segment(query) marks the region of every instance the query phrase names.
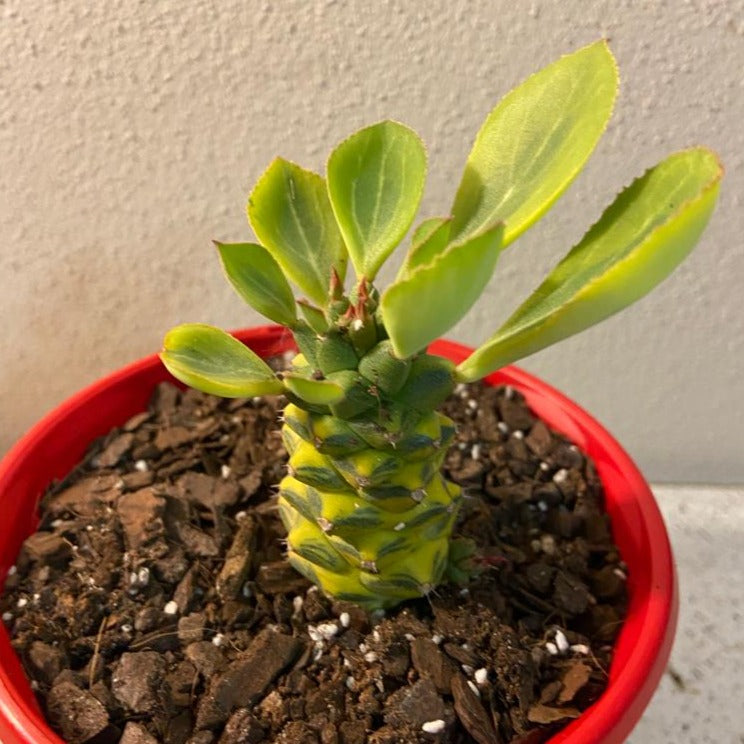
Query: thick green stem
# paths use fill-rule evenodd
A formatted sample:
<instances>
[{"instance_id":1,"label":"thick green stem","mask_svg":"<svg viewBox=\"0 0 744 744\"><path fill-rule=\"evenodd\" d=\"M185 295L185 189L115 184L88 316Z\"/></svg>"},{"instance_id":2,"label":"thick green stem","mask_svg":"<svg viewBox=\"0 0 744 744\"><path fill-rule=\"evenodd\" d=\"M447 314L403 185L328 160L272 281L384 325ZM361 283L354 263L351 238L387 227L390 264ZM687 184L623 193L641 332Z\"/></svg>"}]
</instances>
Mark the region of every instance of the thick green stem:
<instances>
[{"instance_id":1,"label":"thick green stem","mask_svg":"<svg viewBox=\"0 0 744 744\"><path fill-rule=\"evenodd\" d=\"M330 415L307 412L291 403L284 410L283 436L290 455L289 474L280 482L280 512L288 534L288 557L293 566L333 597L353 601L372 609L392 606L405 599L423 595L441 581L448 563L450 538L460 500L460 488L444 479L439 469L455 430L451 420L441 414L391 411L386 425L370 418L348 422Z\"/></svg>"},{"instance_id":2,"label":"thick green stem","mask_svg":"<svg viewBox=\"0 0 744 744\"><path fill-rule=\"evenodd\" d=\"M387 339L367 345L365 354L347 333L339 328L314 339L310 364L305 353L294 364L297 374L330 380L344 390L344 397L326 406L311 405L294 395L284 411L283 437L290 455L289 473L280 484L279 511L288 533L288 558L294 567L332 596L356 602L371 609L392 606L405 599L424 595L442 580L450 557L450 539L461 496L460 488L443 477L441 467L446 451L454 436L454 422L435 410L453 387L452 363L424 354L410 360L395 359ZM365 320L374 325L375 321L367 314Z\"/></svg>"}]
</instances>

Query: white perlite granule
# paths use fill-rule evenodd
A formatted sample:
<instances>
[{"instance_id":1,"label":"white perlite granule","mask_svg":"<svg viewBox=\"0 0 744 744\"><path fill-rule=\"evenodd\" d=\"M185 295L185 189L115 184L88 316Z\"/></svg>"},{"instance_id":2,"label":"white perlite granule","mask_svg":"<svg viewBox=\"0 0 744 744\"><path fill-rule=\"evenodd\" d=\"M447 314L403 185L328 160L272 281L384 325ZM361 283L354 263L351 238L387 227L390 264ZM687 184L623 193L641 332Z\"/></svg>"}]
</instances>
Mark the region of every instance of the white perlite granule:
<instances>
[{"instance_id":1,"label":"white perlite granule","mask_svg":"<svg viewBox=\"0 0 744 744\"><path fill-rule=\"evenodd\" d=\"M569 644L567 639L564 633L560 630L556 630L555 635L555 642L558 649L561 653L565 653L569 648Z\"/></svg>"},{"instance_id":2,"label":"white perlite granule","mask_svg":"<svg viewBox=\"0 0 744 744\"><path fill-rule=\"evenodd\" d=\"M436 734L440 733L444 730L445 726L444 720L440 719L435 719L437 720L428 721L422 724L422 730L426 733L432 734Z\"/></svg>"},{"instance_id":3,"label":"white perlite granule","mask_svg":"<svg viewBox=\"0 0 744 744\"><path fill-rule=\"evenodd\" d=\"M562 468L556 472L553 477L553 482L557 484L564 483L568 478L568 471L564 468Z\"/></svg>"},{"instance_id":4,"label":"white perlite granule","mask_svg":"<svg viewBox=\"0 0 744 744\"><path fill-rule=\"evenodd\" d=\"M322 623L317 626L317 631L324 641L329 641L337 635L338 631L338 626L334 623Z\"/></svg>"}]
</instances>

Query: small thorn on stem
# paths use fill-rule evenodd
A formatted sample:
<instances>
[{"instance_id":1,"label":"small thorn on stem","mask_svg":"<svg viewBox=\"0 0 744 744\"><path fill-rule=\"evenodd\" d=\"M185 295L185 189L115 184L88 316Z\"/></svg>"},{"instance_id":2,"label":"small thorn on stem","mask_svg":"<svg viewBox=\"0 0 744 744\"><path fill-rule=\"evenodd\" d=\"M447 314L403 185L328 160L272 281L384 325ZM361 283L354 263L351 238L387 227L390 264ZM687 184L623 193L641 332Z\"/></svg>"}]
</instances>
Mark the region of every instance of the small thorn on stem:
<instances>
[{"instance_id":1,"label":"small thorn on stem","mask_svg":"<svg viewBox=\"0 0 744 744\"><path fill-rule=\"evenodd\" d=\"M335 267L332 267L330 285L330 291L329 293L332 299L339 300L343 298L343 285Z\"/></svg>"},{"instance_id":2,"label":"small thorn on stem","mask_svg":"<svg viewBox=\"0 0 744 744\"><path fill-rule=\"evenodd\" d=\"M371 561L363 560L360 566L362 570L370 573L375 574L379 573L377 566L375 561Z\"/></svg>"},{"instance_id":3,"label":"small thorn on stem","mask_svg":"<svg viewBox=\"0 0 744 744\"><path fill-rule=\"evenodd\" d=\"M359 303L358 304L363 306L369 299L368 286L367 278L363 276L360 280L357 290L357 295L359 299Z\"/></svg>"}]
</instances>

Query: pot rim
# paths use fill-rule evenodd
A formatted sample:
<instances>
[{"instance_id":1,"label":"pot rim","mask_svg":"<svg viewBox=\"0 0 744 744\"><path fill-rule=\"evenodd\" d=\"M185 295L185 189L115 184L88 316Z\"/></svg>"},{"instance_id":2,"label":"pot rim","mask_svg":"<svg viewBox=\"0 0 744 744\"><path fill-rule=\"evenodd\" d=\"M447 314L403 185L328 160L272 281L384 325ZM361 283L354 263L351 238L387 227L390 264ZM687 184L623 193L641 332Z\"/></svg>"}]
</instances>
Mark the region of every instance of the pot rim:
<instances>
[{"instance_id":1,"label":"pot rim","mask_svg":"<svg viewBox=\"0 0 744 744\"><path fill-rule=\"evenodd\" d=\"M607 688L591 707L549 739L549 744L568 742L575 744L621 744L640 718L659 681L670 655L678 611L678 588L672 553L663 519L648 484L623 448L591 415L553 387L511 365L485 378L490 384L510 385L522 392L533 411L592 458L605 489L613 536L629 568L628 587L630 598L627 616L615 644ZM0 544L9 545L4 556L0 548L0 589L23 539L34 527L34 516L20 508L30 492L38 500L51 480L64 476L83 454L64 445L63 433L83 410L98 412L93 423L88 422L84 447L96 437L121 424L137 410L144 410L156 383L171 379L155 353L101 378L64 401L34 425L0 461L0 498L12 517L0 524ZM0 623L0 740L6 744L64 744L47 725L29 688L22 688L25 678L13 651L4 624ZM291 335L280 326L261 326L233 332L263 357L282 352L291 346ZM428 351L460 362L473 350L453 341L436 341ZM30 465L40 452L45 459L45 469ZM2 535L4 523L18 525L14 533Z\"/></svg>"}]
</instances>

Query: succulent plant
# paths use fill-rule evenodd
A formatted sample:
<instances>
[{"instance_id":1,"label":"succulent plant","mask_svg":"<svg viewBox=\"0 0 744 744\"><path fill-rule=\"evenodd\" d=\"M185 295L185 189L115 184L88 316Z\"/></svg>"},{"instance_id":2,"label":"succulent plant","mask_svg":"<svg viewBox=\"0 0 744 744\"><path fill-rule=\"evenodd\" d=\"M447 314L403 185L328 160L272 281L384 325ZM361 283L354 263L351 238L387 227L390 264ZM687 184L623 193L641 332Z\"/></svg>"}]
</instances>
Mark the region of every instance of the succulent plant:
<instances>
[{"instance_id":1,"label":"succulent plant","mask_svg":"<svg viewBox=\"0 0 744 744\"><path fill-rule=\"evenodd\" d=\"M203 391L229 397L286 394L282 431L289 457L288 473L279 486L279 509L287 531L288 561L328 594L376 609L424 594L446 577L463 578L470 547L450 538L463 494L442 475L442 462L456 430L451 420L436 410L458 383L474 382L505 365L582 330L633 303L666 277L694 247L713 210L723 169L712 152L700 146L671 155L628 186L531 295L496 332L459 365L427 353L427 346L464 316L491 279L499 254L547 211L580 172L607 125L617 92L617 64L603 40L558 60L507 94L488 116L476 138L449 215L425 220L413 231L410 246L395 280L381 295L373 284L378 271L411 227L423 192L427 160L423 144L411 128L386 120L352 134L331 152L325 178L278 157L272 162L250 195L246 212L260 243L217 244L226 274L238 293L256 310L293 333L299 352L288 371L277 374L256 354L224 331L202 324L179 325L166 335L162 360L178 379ZM349 259L356 275L348 292L344 286ZM296 301L292 283L305 297Z\"/></svg>"}]
</instances>

